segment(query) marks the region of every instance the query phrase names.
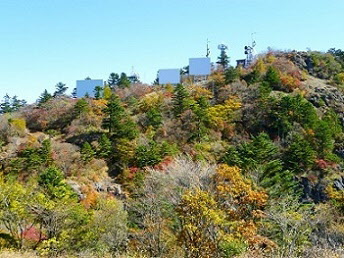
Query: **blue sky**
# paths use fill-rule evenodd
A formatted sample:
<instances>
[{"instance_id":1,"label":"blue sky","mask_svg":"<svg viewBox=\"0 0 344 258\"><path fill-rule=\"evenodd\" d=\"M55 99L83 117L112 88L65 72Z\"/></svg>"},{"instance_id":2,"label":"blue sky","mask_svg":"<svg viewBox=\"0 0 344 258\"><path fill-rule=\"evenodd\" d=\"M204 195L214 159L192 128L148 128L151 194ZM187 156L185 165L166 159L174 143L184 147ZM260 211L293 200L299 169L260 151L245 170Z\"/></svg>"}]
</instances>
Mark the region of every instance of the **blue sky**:
<instances>
[{"instance_id":1,"label":"blue sky","mask_svg":"<svg viewBox=\"0 0 344 258\"><path fill-rule=\"evenodd\" d=\"M332 47L344 49L344 0L245 0L122 0L0 0L0 98L6 94L17 95L33 103L45 89L52 92L56 83L62 81L71 89L75 87L75 81L89 76L95 79L107 79L111 72L125 72L130 74L133 66L143 81L149 83L154 81L158 68L179 68L188 64L188 57L200 57L206 54L206 38L210 40L212 62L218 55L217 45L222 42L230 45L229 55L233 65L236 59L243 58L243 46L251 42L251 33L256 32L257 52L265 51L269 47L278 49L317 50L325 51Z\"/></svg>"}]
</instances>

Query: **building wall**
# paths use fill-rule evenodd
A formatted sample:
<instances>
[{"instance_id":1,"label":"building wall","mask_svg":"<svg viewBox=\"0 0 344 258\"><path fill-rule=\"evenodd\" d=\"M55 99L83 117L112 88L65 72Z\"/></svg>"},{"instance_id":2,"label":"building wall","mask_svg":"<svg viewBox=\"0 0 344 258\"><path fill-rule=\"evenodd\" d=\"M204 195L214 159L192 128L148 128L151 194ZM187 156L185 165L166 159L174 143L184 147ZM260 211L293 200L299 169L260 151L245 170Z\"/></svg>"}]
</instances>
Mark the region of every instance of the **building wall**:
<instances>
[{"instance_id":1,"label":"building wall","mask_svg":"<svg viewBox=\"0 0 344 258\"><path fill-rule=\"evenodd\" d=\"M180 69L160 69L158 73L159 83L160 84L179 84L180 82Z\"/></svg>"},{"instance_id":2,"label":"building wall","mask_svg":"<svg viewBox=\"0 0 344 258\"><path fill-rule=\"evenodd\" d=\"M77 80L76 83L77 94L76 94L78 98L81 98L85 96L87 92L90 97L94 97L94 90L96 86L100 86L103 87L103 80Z\"/></svg>"}]
</instances>

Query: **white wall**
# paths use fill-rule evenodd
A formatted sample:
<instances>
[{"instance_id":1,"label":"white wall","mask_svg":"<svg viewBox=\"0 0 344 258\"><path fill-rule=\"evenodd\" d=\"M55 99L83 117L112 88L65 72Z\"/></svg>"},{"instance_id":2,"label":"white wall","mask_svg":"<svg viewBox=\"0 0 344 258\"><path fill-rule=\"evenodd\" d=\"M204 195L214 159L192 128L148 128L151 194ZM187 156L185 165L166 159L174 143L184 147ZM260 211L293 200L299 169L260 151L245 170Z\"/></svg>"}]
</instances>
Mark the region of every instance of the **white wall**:
<instances>
[{"instance_id":1,"label":"white wall","mask_svg":"<svg viewBox=\"0 0 344 258\"><path fill-rule=\"evenodd\" d=\"M189 74L192 75L210 75L211 68L210 59L211 58L190 58L189 61Z\"/></svg>"},{"instance_id":2,"label":"white wall","mask_svg":"<svg viewBox=\"0 0 344 258\"><path fill-rule=\"evenodd\" d=\"M80 98L84 97L87 92L90 97L94 97L94 90L96 86L100 86L103 87L103 80L77 80L76 83L77 93L77 97Z\"/></svg>"},{"instance_id":3,"label":"white wall","mask_svg":"<svg viewBox=\"0 0 344 258\"><path fill-rule=\"evenodd\" d=\"M179 84L180 82L180 69L160 69L158 73L159 83L160 84L169 84L167 83L174 84Z\"/></svg>"}]
</instances>

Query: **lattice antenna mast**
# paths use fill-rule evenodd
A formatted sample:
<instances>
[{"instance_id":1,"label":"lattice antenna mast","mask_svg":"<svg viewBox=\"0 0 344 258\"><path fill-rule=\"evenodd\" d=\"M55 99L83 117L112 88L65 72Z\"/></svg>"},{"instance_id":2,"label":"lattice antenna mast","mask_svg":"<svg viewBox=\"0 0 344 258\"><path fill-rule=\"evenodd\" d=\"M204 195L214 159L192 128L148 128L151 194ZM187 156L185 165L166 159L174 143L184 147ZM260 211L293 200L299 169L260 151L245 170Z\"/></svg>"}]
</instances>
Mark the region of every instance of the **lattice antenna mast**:
<instances>
[{"instance_id":1,"label":"lattice antenna mast","mask_svg":"<svg viewBox=\"0 0 344 258\"><path fill-rule=\"evenodd\" d=\"M254 34L256 34L256 33L252 33L251 35L251 39L252 41L251 46L245 46L244 48L246 56L245 67L246 68L250 66L254 61L256 57L255 46L256 46L256 42L253 37Z\"/></svg>"},{"instance_id":2,"label":"lattice antenna mast","mask_svg":"<svg viewBox=\"0 0 344 258\"><path fill-rule=\"evenodd\" d=\"M207 44L206 57L208 58L210 54L210 50L209 45L210 42L207 38Z\"/></svg>"}]
</instances>

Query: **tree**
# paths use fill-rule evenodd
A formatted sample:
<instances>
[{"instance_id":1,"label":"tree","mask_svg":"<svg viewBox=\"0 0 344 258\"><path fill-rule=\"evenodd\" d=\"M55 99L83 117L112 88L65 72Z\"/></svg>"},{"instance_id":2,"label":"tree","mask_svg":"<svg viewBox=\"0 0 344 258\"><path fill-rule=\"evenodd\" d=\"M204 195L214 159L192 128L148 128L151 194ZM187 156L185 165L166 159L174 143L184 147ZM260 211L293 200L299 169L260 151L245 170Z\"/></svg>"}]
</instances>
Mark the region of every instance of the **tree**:
<instances>
[{"instance_id":1,"label":"tree","mask_svg":"<svg viewBox=\"0 0 344 258\"><path fill-rule=\"evenodd\" d=\"M118 87L121 88L127 88L129 87L131 83L126 74L125 73L121 73L118 83Z\"/></svg>"},{"instance_id":2,"label":"tree","mask_svg":"<svg viewBox=\"0 0 344 258\"><path fill-rule=\"evenodd\" d=\"M61 170L54 166L50 166L45 170L41 173L39 174L38 181L39 186L41 186L43 190L50 199L62 200L63 199L68 199L76 197L76 194L74 193L69 185L65 183L64 176L63 172Z\"/></svg>"},{"instance_id":3,"label":"tree","mask_svg":"<svg viewBox=\"0 0 344 258\"><path fill-rule=\"evenodd\" d=\"M225 49L222 49L220 53L220 57L219 55L217 63L221 65L224 68L222 69L226 69L228 67L229 61L229 57L228 57Z\"/></svg>"},{"instance_id":4,"label":"tree","mask_svg":"<svg viewBox=\"0 0 344 258\"><path fill-rule=\"evenodd\" d=\"M147 120L147 125L149 126L153 126L156 130L162 123L162 115L160 109L156 107L157 108L152 108L147 111L146 115L148 122Z\"/></svg>"},{"instance_id":5,"label":"tree","mask_svg":"<svg viewBox=\"0 0 344 258\"><path fill-rule=\"evenodd\" d=\"M35 223L31 213L27 207L35 203L35 199L36 193L26 188L21 184L17 182L7 182L2 178L0 178L0 223L2 228L8 231L11 237L7 238L10 242L10 243L15 245L14 247L22 248L24 237L24 231Z\"/></svg>"},{"instance_id":6,"label":"tree","mask_svg":"<svg viewBox=\"0 0 344 258\"><path fill-rule=\"evenodd\" d=\"M12 109L13 111L17 111L22 107L26 105L26 101L24 100L17 99L19 98L16 95L12 97L11 103Z\"/></svg>"},{"instance_id":7,"label":"tree","mask_svg":"<svg viewBox=\"0 0 344 258\"><path fill-rule=\"evenodd\" d=\"M55 87L56 89L53 95L53 97L56 97L63 96L68 88L67 86L66 88L66 84L64 84L61 82L59 82Z\"/></svg>"},{"instance_id":8,"label":"tree","mask_svg":"<svg viewBox=\"0 0 344 258\"><path fill-rule=\"evenodd\" d=\"M300 135L299 136L298 134L293 137L291 142L288 147L284 155L284 162L286 166L286 168L291 170L295 173L301 174L302 172L306 171L311 168L314 164L316 156L316 153L309 142Z\"/></svg>"},{"instance_id":9,"label":"tree","mask_svg":"<svg viewBox=\"0 0 344 258\"><path fill-rule=\"evenodd\" d=\"M12 112L11 101L10 95L6 94L3 101L0 105L0 113L8 113Z\"/></svg>"},{"instance_id":10,"label":"tree","mask_svg":"<svg viewBox=\"0 0 344 258\"><path fill-rule=\"evenodd\" d=\"M107 85L104 87L103 94L103 98L107 100L110 99L111 95L112 95L112 91L110 87Z\"/></svg>"},{"instance_id":11,"label":"tree","mask_svg":"<svg viewBox=\"0 0 344 258\"><path fill-rule=\"evenodd\" d=\"M103 133L99 141L99 146L98 150L97 155L102 158L108 158L111 153L112 147L112 145L110 139L104 134Z\"/></svg>"},{"instance_id":12,"label":"tree","mask_svg":"<svg viewBox=\"0 0 344 258\"><path fill-rule=\"evenodd\" d=\"M272 66L270 66L267 71L265 76L264 81L266 81L272 89L279 90L281 82L279 73L277 69Z\"/></svg>"},{"instance_id":13,"label":"tree","mask_svg":"<svg viewBox=\"0 0 344 258\"><path fill-rule=\"evenodd\" d=\"M106 106L106 107L103 111L106 116L103 120L103 128L107 129L109 130L110 138L113 140L120 138L126 138L130 140L134 139L138 133L136 126L136 124L132 121L131 117L127 114L118 96L113 94L110 98Z\"/></svg>"},{"instance_id":14,"label":"tree","mask_svg":"<svg viewBox=\"0 0 344 258\"><path fill-rule=\"evenodd\" d=\"M38 104L41 105L45 103L52 98L52 95L45 89L43 93L40 96L38 100Z\"/></svg>"},{"instance_id":15,"label":"tree","mask_svg":"<svg viewBox=\"0 0 344 258\"><path fill-rule=\"evenodd\" d=\"M175 89L174 91L172 103L173 103L173 112L175 116L175 117L179 117L189 106L189 99L188 101L189 94L185 87L181 84L178 84Z\"/></svg>"},{"instance_id":16,"label":"tree","mask_svg":"<svg viewBox=\"0 0 344 258\"><path fill-rule=\"evenodd\" d=\"M240 73L238 69L232 66L230 66L225 70L224 74L225 76L225 80L226 84L232 83L233 82L240 77Z\"/></svg>"},{"instance_id":17,"label":"tree","mask_svg":"<svg viewBox=\"0 0 344 258\"><path fill-rule=\"evenodd\" d=\"M108 83L111 88L113 88L113 87L118 85L119 81L119 75L116 73L111 73L108 80Z\"/></svg>"},{"instance_id":18,"label":"tree","mask_svg":"<svg viewBox=\"0 0 344 258\"><path fill-rule=\"evenodd\" d=\"M188 191L183 195L180 203L177 208L177 213L178 213L181 225L181 230L179 234L179 243L183 246L186 255L185 257L195 258L202 257L218 257L219 253L218 245L221 239L221 228L225 221L225 215L224 211L219 209L216 201L208 192L197 189L196 192Z\"/></svg>"},{"instance_id":19,"label":"tree","mask_svg":"<svg viewBox=\"0 0 344 258\"><path fill-rule=\"evenodd\" d=\"M336 59L339 63L341 63L343 70L344 68L344 51L340 49L332 48L328 50L328 53L332 54Z\"/></svg>"},{"instance_id":20,"label":"tree","mask_svg":"<svg viewBox=\"0 0 344 258\"><path fill-rule=\"evenodd\" d=\"M96 99L100 99L102 97L103 87L99 86L96 86L94 90L95 95L94 93L95 100Z\"/></svg>"},{"instance_id":21,"label":"tree","mask_svg":"<svg viewBox=\"0 0 344 258\"><path fill-rule=\"evenodd\" d=\"M82 146L81 151L80 149L81 157L85 162L88 162L92 160L95 154L95 152L92 147L88 142L85 142Z\"/></svg>"},{"instance_id":22,"label":"tree","mask_svg":"<svg viewBox=\"0 0 344 258\"><path fill-rule=\"evenodd\" d=\"M75 88L77 87L73 88L72 93L73 94L71 94L73 98L77 98L77 88Z\"/></svg>"},{"instance_id":23,"label":"tree","mask_svg":"<svg viewBox=\"0 0 344 258\"><path fill-rule=\"evenodd\" d=\"M74 111L77 116L78 116L84 113L87 113L89 109L89 105L86 99L84 98L80 98L82 99L79 99L76 103L74 107Z\"/></svg>"}]
</instances>

